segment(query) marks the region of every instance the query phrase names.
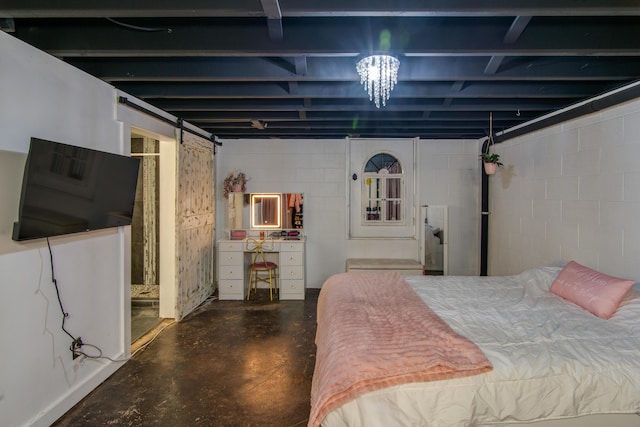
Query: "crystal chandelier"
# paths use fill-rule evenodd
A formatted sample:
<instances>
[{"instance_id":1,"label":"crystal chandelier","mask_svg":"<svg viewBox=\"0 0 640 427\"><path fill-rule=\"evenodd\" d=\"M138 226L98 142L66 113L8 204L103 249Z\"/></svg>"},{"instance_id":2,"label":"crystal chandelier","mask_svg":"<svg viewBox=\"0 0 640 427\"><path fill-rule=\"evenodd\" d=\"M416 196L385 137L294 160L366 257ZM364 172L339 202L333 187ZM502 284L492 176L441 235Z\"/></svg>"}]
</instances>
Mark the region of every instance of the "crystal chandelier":
<instances>
[{"instance_id":1,"label":"crystal chandelier","mask_svg":"<svg viewBox=\"0 0 640 427\"><path fill-rule=\"evenodd\" d=\"M361 60L356 64L356 68L361 80L361 84L365 85L365 89L369 95L370 100L375 100L376 107L380 109L380 102L384 107L397 81L398 70L400 63L398 59L388 55L372 55Z\"/></svg>"}]
</instances>

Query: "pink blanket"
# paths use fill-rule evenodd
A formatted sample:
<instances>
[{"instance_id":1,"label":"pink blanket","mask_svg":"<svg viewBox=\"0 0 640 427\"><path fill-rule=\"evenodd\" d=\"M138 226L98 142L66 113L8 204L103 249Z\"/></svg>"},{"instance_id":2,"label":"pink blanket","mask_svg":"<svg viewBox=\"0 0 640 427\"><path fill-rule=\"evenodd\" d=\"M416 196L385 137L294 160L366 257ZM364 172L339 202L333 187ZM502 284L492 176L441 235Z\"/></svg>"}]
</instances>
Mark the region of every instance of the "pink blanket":
<instances>
[{"instance_id":1,"label":"pink blanket","mask_svg":"<svg viewBox=\"0 0 640 427\"><path fill-rule=\"evenodd\" d=\"M374 273L360 272L351 272L331 276L323 286L318 301L318 326L316 336L317 353L311 393L311 411L308 426L313 427L318 426L329 412L347 402L365 393L402 383L440 380L478 374L492 369L490 363L475 344L456 333L421 300L397 272Z\"/></svg>"}]
</instances>

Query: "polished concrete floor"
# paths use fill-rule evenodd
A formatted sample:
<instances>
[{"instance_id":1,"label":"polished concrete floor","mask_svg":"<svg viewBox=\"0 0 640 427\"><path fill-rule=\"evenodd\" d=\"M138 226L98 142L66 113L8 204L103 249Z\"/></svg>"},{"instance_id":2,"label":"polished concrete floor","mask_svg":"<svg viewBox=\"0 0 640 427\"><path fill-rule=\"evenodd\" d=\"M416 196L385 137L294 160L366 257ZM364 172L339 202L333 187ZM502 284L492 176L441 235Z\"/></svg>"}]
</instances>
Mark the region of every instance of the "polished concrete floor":
<instances>
[{"instance_id":1,"label":"polished concrete floor","mask_svg":"<svg viewBox=\"0 0 640 427\"><path fill-rule=\"evenodd\" d=\"M138 353L113 375L53 425L60 426L272 426L284 427L305 426L308 420L311 382L315 361L314 341L318 290L308 290L305 301L269 301L268 290L259 290L259 296L248 302L236 301L208 301L185 319L168 327L142 351Z\"/></svg>"}]
</instances>

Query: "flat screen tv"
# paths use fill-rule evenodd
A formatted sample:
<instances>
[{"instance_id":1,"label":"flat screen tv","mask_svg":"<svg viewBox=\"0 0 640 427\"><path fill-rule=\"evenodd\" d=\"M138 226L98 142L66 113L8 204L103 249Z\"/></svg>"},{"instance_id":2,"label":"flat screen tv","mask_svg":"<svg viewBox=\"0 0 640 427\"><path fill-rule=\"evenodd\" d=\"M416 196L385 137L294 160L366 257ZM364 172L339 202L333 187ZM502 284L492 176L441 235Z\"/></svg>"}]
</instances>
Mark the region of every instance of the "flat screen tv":
<instances>
[{"instance_id":1,"label":"flat screen tv","mask_svg":"<svg viewBox=\"0 0 640 427\"><path fill-rule=\"evenodd\" d=\"M18 221L14 223L12 240L20 241L122 226L131 224L133 214L140 159L35 138L31 138L30 147L25 166L20 200Z\"/></svg>"}]
</instances>

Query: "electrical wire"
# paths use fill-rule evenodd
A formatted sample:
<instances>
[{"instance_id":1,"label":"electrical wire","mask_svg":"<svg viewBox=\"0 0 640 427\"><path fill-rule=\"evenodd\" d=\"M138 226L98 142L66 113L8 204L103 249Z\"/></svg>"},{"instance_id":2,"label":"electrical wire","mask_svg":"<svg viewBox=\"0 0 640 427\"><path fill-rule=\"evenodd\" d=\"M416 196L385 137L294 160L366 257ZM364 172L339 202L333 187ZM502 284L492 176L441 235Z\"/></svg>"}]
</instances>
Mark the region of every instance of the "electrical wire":
<instances>
[{"instance_id":1,"label":"electrical wire","mask_svg":"<svg viewBox=\"0 0 640 427\"><path fill-rule=\"evenodd\" d=\"M106 17L108 21L120 26L137 31L154 32L158 32L165 31L168 33L172 33L172 28L154 27L145 27L124 23L120 21L116 20L112 18Z\"/></svg>"},{"instance_id":2,"label":"electrical wire","mask_svg":"<svg viewBox=\"0 0 640 427\"><path fill-rule=\"evenodd\" d=\"M137 349L131 354L130 358L134 357L136 354L146 349L160 334L162 332L167 328L175 324L175 320L172 321L166 324L160 329L157 331L155 335L144 344Z\"/></svg>"},{"instance_id":3,"label":"electrical wire","mask_svg":"<svg viewBox=\"0 0 640 427\"><path fill-rule=\"evenodd\" d=\"M175 321L167 324L156 333L154 337L138 349L129 357L121 359L116 359L103 355L103 352L101 348L95 345L89 343L83 342L81 338L73 336L65 327L65 323L70 314L64 310L64 309L55 273L53 255L51 246L48 236L46 240L51 262L51 274L57 297L63 318L61 328L73 340L68 349L74 354L89 359L105 359L115 363L126 362L132 357L140 351L144 349L165 329L169 326L175 323ZM94 349L98 352L96 355L89 354L81 350L82 347L89 347Z\"/></svg>"},{"instance_id":4,"label":"electrical wire","mask_svg":"<svg viewBox=\"0 0 640 427\"><path fill-rule=\"evenodd\" d=\"M52 282L54 285L57 297L62 314L62 323L61 327L64 332L73 340L72 346L79 340L69 332L65 327L65 323L69 315L64 309L58 285L55 276L53 256L49 238L47 237L46 239L50 257L51 265L51 270Z\"/></svg>"}]
</instances>

